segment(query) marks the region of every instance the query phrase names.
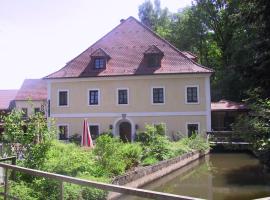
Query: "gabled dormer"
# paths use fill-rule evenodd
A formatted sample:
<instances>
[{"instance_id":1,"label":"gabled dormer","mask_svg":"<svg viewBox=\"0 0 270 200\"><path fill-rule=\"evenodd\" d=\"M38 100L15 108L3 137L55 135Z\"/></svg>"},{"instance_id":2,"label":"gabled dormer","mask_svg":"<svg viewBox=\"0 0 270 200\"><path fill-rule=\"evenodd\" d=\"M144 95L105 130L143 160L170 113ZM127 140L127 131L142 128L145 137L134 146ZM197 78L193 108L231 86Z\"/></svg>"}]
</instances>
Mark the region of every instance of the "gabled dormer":
<instances>
[{"instance_id":1,"label":"gabled dormer","mask_svg":"<svg viewBox=\"0 0 270 200\"><path fill-rule=\"evenodd\" d=\"M107 63L110 58L110 56L101 48L98 49L91 54L91 59L92 67L95 69L105 69Z\"/></svg>"},{"instance_id":2,"label":"gabled dormer","mask_svg":"<svg viewBox=\"0 0 270 200\"><path fill-rule=\"evenodd\" d=\"M164 53L155 45L153 45L149 47L144 53L144 58L146 62L146 66L149 67L160 67L161 65L161 61L164 55Z\"/></svg>"}]
</instances>

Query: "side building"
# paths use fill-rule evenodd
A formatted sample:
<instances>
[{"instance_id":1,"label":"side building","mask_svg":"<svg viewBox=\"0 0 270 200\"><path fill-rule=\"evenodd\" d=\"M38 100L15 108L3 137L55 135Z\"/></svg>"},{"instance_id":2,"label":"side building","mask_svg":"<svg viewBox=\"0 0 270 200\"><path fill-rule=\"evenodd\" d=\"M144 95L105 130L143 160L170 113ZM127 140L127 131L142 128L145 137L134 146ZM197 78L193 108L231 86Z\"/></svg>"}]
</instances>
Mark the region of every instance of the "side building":
<instances>
[{"instance_id":1,"label":"side building","mask_svg":"<svg viewBox=\"0 0 270 200\"><path fill-rule=\"evenodd\" d=\"M28 117L32 114L36 112L46 112L47 108L47 84L45 80L41 79L25 79L21 87L18 91L15 97L14 101L14 105L16 109L20 109L24 112L24 116L22 117L26 118Z\"/></svg>"},{"instance_id":2,"label":"side building","mask_svg":"<svg viewBox=\"0 0 270 200\"><path fill-rule=\"evenodd\" d=\"M48 116L54 118L61 134L67 138L75 134L82 134L83 119L87 118L90 125L90 133L94 136L111 129L114 135L124 140L133 141L137 132L144 130L145 124L155 124L164 123L166 127L166 134L172 138L178 131L189 136L193 131L202 133L211 130L211 109L210 86L210 77L213 71L195 62L162 38L157 35L133 17L124 20L115 28L79 55L69 62L61 69L45 77L48 83Z\"/></svg>"}]
</instances>

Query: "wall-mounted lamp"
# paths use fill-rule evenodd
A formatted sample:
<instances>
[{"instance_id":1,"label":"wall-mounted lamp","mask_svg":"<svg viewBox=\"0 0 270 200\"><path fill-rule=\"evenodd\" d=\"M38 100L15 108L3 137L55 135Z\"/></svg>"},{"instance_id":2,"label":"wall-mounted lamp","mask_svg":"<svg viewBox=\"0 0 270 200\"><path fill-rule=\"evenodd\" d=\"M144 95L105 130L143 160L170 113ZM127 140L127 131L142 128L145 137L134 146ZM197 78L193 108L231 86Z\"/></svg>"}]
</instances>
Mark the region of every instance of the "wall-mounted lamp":
<instances>
[{"instance_id":1,"label":"wall-mounted lamp","mask_svg":"<svg viewBox=\"0 0 270 200\"><path fill-rule=\"evenodd\" d=\"M113 125L111 123L109 126L109 129L113 129Z\"/></svg>"},{"instance_id":2,"label":"wall-mounted lamp","mask_svg":"<svg viewBox=\"0 0 270 200\"><path fill-rule=\"evenodd\" d=\"M135 129L138 130L139 126L138 124L135 124Z\"/></svg>"}]
</instances>

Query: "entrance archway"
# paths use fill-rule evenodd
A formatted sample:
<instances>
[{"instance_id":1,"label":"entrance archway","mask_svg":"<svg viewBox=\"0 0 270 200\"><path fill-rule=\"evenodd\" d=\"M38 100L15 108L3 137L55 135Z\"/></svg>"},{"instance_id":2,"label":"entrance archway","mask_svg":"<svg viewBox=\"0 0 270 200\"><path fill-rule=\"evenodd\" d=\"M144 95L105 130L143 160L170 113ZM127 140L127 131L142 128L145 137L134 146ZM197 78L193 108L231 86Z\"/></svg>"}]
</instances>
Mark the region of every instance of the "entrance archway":
<instances>
[{"instance_id":1,"label":"entrance archway","mask_svg":"<svg viewBox=\"0 0 270 200\"><path fill-rule=\"evenodd\" d=\"M132 136L132 128L131 124L127 121L122 121L124 122L120 122L119 125L119 135L120 139L124 142L131 142Z\"/></svg>"}]
</instances>

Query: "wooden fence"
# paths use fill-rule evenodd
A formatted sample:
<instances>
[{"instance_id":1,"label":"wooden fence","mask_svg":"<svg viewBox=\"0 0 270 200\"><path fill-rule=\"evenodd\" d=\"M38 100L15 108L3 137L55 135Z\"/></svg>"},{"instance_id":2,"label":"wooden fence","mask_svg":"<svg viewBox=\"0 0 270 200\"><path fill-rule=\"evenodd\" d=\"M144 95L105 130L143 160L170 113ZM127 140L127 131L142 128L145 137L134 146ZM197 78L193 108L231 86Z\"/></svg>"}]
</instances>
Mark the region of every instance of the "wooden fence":
<instances>
[{"instance_id":1,"label":"wooden fence","mask_svg":"<svg viewBox=\"0 0 270 200\"><path fill-rule=\"evenodd\" d=\"M83 186L93 187L98 189L115 192L128 195L132 195L147 198L161 200L199 200L199 198L196 198L165 193L134 188L116 185L104 183L81 179L47 172L21 167L4 163L0 163L0 167L5 168L5 175L4 192L0 194L0 195L4 196L4 199L20 199L15 197L11 197L8 192L9 185L8 180L8 171L11 170L14 172L19 172L41 177L48 178L59 181L60 192L59 197L60 200L64 200L64 182L66 182Z\"/></svg>"}]
</instances>

